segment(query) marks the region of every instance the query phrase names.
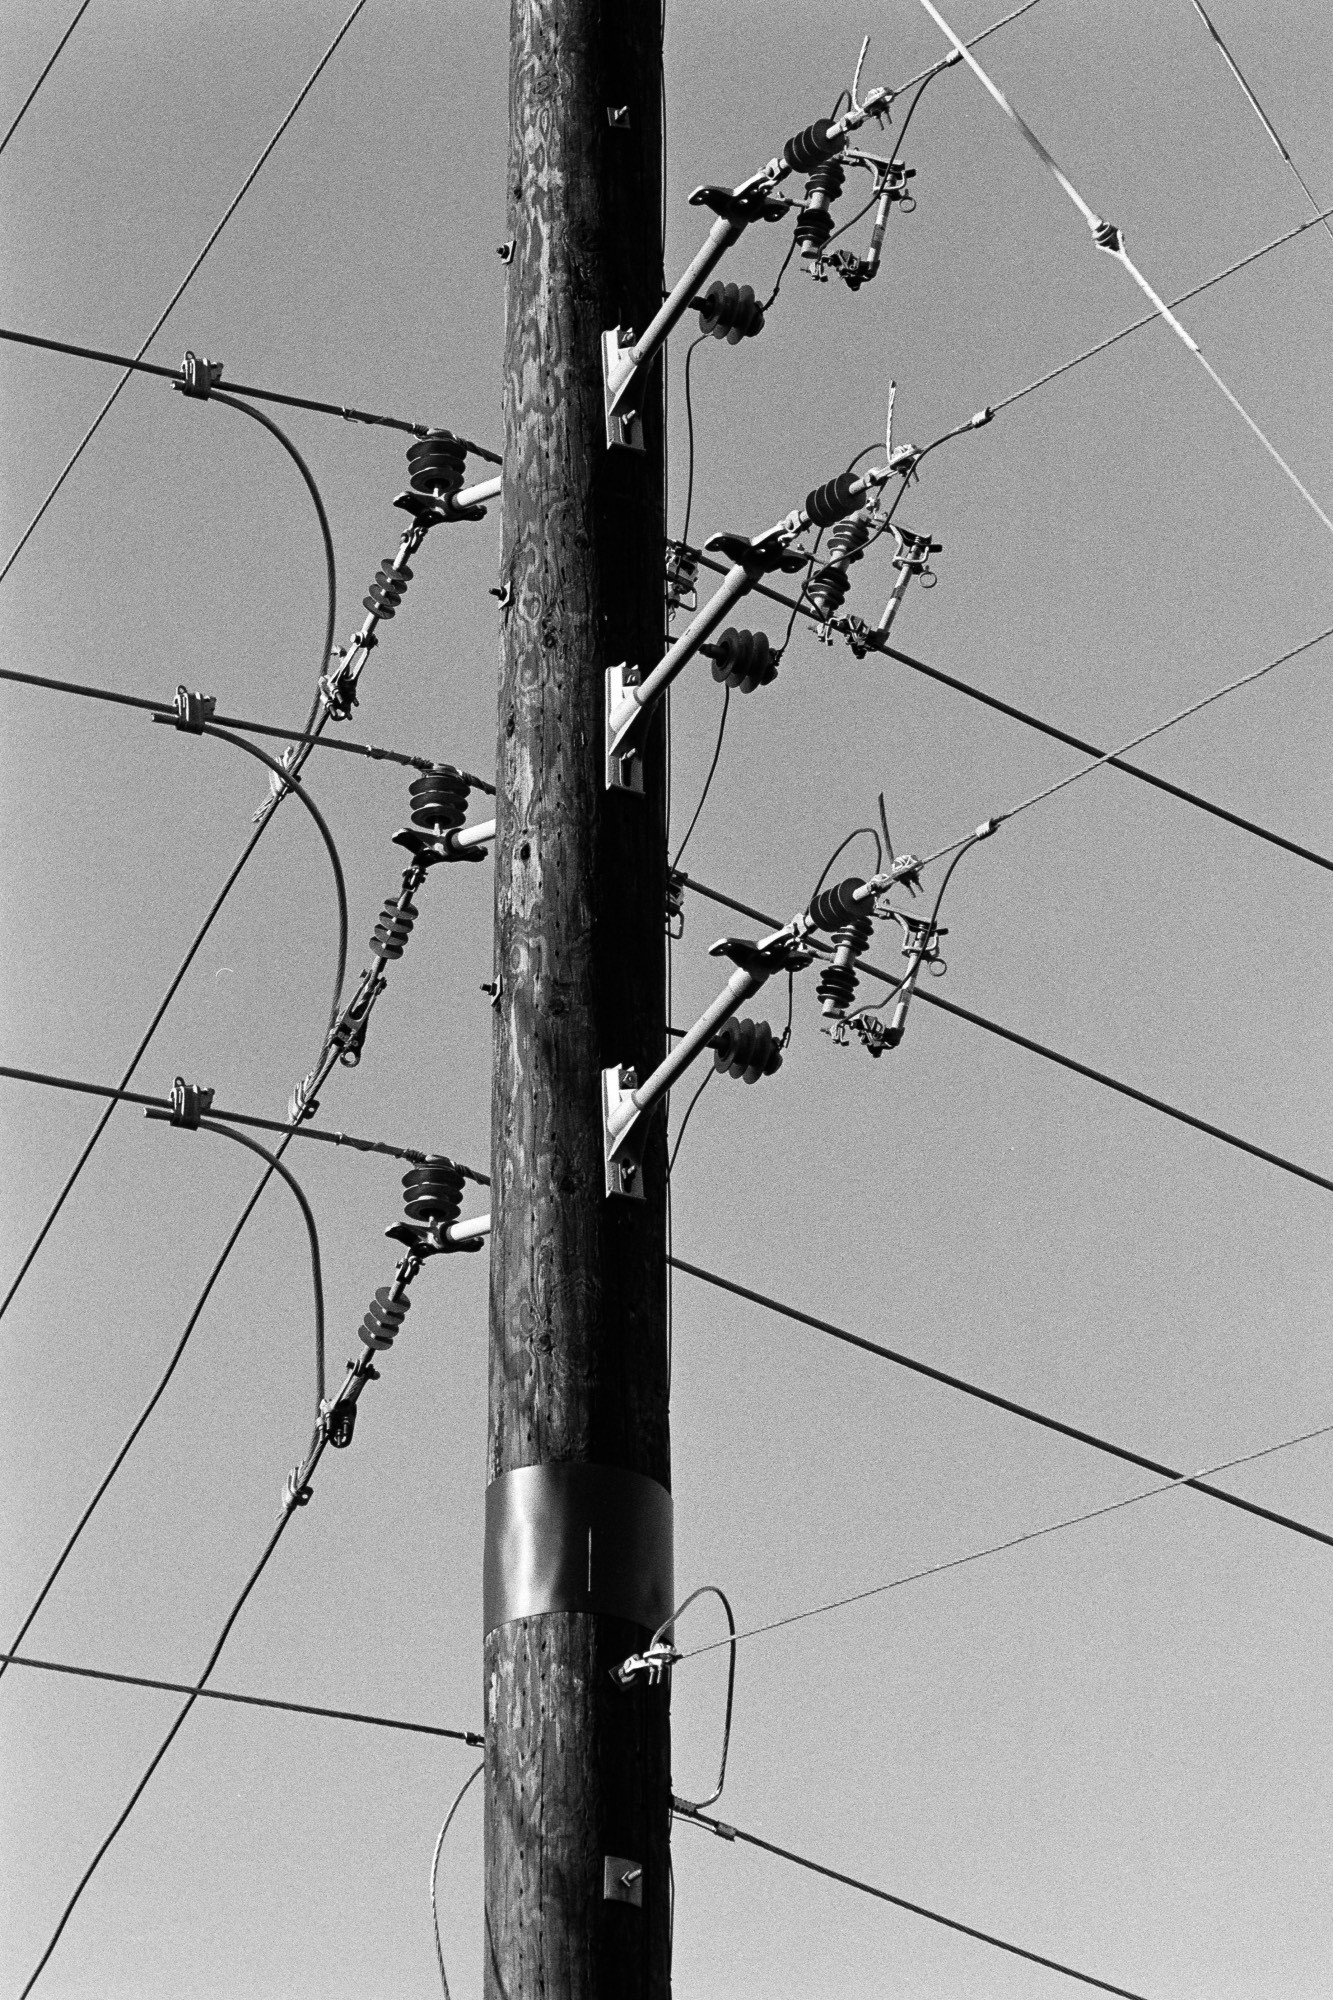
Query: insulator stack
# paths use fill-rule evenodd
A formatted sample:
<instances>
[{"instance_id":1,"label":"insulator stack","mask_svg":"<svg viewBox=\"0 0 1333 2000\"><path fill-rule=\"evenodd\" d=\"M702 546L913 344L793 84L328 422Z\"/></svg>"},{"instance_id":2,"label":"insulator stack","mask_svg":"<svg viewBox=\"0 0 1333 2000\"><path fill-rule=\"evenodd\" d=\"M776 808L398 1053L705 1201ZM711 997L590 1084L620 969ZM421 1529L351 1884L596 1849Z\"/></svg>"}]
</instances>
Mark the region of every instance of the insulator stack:
<instances>
[{"instance_id":1,"label":"insulator stack","mask_svg":"<svg viewBox=\"0 0 1333 2000\"><path fill-rule=\"evenodd\" d=\"M752 1085L762 1076L771 1076L781 1067L783 1059L780 1043L767 1022L733 1018L719 1032L713 1040L715 1070Z\"/></svg>"},{"instance_id":2,"label":"insulator stack","mask_svg":"<svg viewBox=\"0 0 1333 2000\"><path fill-rule=\"evenodd\" d=\"M845 147L845 135L832 133L831 121L821 118L785 142L781 156L784 166L799 172L810 172L827 161L834 159Z\"/></svg>"},{"instance_id":3,"label":"insulator stack","mask_svg":"<svg viewBox=\"0 0 1333 2000\"><path fill-rule=\"evenodd\" d=\"M438 765L414 779L409 788L412 822L438 835L457 829L464 823L471 789L469 780L453 766Z\"/></svg>"},{"instance_id":4,"label":"insulator stack","mask_svg":"<svg viewBox=\"0 0 1333 2000\"><path fill-rule=\"evenodd\" d=\"M719 280L713 283L704 295L699 312L699 331L736 346L743 338L758 336L765 323L764 308L749 285L739 287L732 283L724 284Z\"/></svg>"},{"instance_id":5,"label":"insulator stack","mask_svg":"<svg viewBox=\"0 0 1333 2000\"><path fill-rule=\"evenodd\" d=\"M435 1227L443 1227L456 1220L461 1209L464 1181L463 1172L446 1156L430 1156L402 1177L406 1212L411 1221Z\"/></svg>"},{"instance_id":6,"label":"insulator stack","mask_svg":"<svg viewBox=\"0 0 1333 2000\"><path fill-rule=\"evenodd\" d=\"M766 634L745 629L728 628L711 651L713 655L712 673L715 680L743 694L772 683L777 674L777 666Z\"/></svg>"},{"instance_id":7,"label":"insulator stack","mask_svg":"<svg viewBox=\"0 0 1333 2000\"><path fill-rule=\"evenodd\" d=\"M447 498L464 485L467 448L466 443L447 430L431 432L408 448L407 457L411 487L416 491L439 498Z\"/></svg>"},{"instance_id":8,"label":"insulator stack","mask_svg":"<svg viewBox=\"0 0 1333 2000\"><path fill-rule=\"evenodd\" d=\"M377 1290L359 1329L359 1338L369 1350L384 1350L391 1346L410 1308L410 1298L405 1294L396 1292L396 1288L385 1286Z\"/></svg>"},{"instance_id":9,"label":"insulator stack","mask_svg":"<svg viewBox=\"0 0 1333 2000\"><path fill-rule=\"evenodd\" d=\"M848 570L859 561L872 533L871 509L863 508L853 515L835 524L828 537L829 560L815 571L805 590L806 600L825 621L832 618L841 607L849 591Z\"/></svg>"},{"instance_id":10,"label":"insulator stack","mask_svg":"<svg viewBox=\"0 0 1333 2000\"><path fill-rule=\"evenodd\" d=\"M857 511L861 503L864 491L860 478L853 472L847 471L809 493L804 501L804 510L810 523L818 528L828 528Z\"/></svg>"},{"instance_id":11,"label":"insulator stack","mask_svg":"<svg viewBox=\"0 0 1333 2000\"><path fill-rule=\"evenodd\" d=\"M821 248L828 240L833 230L832 205L842 192L845 182L844 168L835 160L827 160L811 173L806 185L804 205L799 213L795 227L795 238L803 253L808 255Z\"/></svg>"},{"instance_id":12,"label":"insulator stack","mask_svg":"<svg viewBox=\"0 0 1333 2000\"><path fill-rule=\"evenodd\" d=\"M813 928L835 933L849 920L863 915L863 906L853 900L854 893L865 886L862 878L848 878L833 887L819 891L813 898L806 915Z\"/></svg>"},{"instance_id":13,"label":"insulator stack","mask_svg":"<svg viewBox=\"0 0 1333 2000\"><path fill-rule=\"evenodd\" d=\"M405 594L407 584L412 580L414 572L406 566L399 568L394 566L394 557L385 557L363 602L365 608L384 620L392 619Z\"/></svg>"},{"instance_id":14,"label":"insulator stack","mask_svg":"<svg viewBox=\"0 0 1333 2000\"><path fill-rule=\"evenodd\" d=\"M835 957L822 971L816 987L816 997L822 1004L822 1012L826 1017L839 1018L845 1014L857 990L859 980L854 961L864 953L873 936L873 924L868 916L859 915L850 919L831 934L835 949Z\"/></svg>"},{"instance_id":15,"label":"insulator stack","mask_svg":"<svg viewBox=\"0 0 1333 2000\"><path fill-rule=\"evenodd\" d=\"M395 960L401 957L419 913L411 901L399 902L390 901L385 904L371 940L369 948L371 955L381 960Z\"/></svg>"}]
</instances>

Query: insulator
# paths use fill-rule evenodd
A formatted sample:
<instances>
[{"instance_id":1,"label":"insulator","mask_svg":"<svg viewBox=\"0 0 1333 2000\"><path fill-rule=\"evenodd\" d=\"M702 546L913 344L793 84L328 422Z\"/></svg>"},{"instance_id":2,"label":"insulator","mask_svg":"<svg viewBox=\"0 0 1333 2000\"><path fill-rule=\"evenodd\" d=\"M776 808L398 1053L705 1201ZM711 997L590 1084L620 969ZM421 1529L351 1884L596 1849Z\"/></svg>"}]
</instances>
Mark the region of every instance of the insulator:
<instances>
[{"instance_id":1,"label":"insulator","mask_svg":"<svg viewBox=\"0 0 1333 2000\"><path fill-rule=\"evenodd\" d=\"M749 285L739 286L717 280L707 289L699 313L700 332L736 345L744 338L758 336L765 323L764 309Z\"/></svg>"},{"instance_id":2,"label":"insulator","mask_svg":"<svg viewBox=\"0 0 1333 2000\"><path fill-rule=\"evenodd\" d=\"M414 824L442 834L462 826L465 819L471 789L469 780L453 766L441 764L415 778L410 785L411 817Z\"/></svg>"},{"instance_id":3,"label":"insulator","mask_svg":"<svg viewBox=\"0 0 1333 2000\"><path fill-rule=\"evenodd\" d=\"M848 878L833 887L819 891L812 900L807 915L813 927L824 931L835 932L850 919L862 915L862 906L853 901L853 894L865 886L861 878Z\"/></svg>"},{"instance_id":4,"label":"insulator","mask_svg":"<svg viewBox=\"0 0 1333 2000\"><path fill-rule=\"evenodd\" d=\"M845 179L844 169L834 158L816 168L807 181L804 205L799 213L795 227L795 239L804 251L812 251L823 246L833 232L832 206L843 190Z\"/></svg>"},{"instance_id":5,"label":"insulator","mask_svg":"<svg viewBox=\"0 0 1333 2000\"><path fill-rule=\"evenodd\" d=\"M832 133L830 120L820 119L787 140L782 151L782 163L791 170L807 172L836 157L845 147L845 135Z\"/></svg>"},{"instance_id":6,"label":"insulator","mask_svg":"<svg viewBox=\"0 0 1333 2000\"><path fill-rule=\"evenodd\" d=\"M769 640L764 633L744 629L728 628L717 643L712 668L713 678L744 695L769 684L777 677L777 667Z\"/></svg>"},{"instance_id":7,"label":"insulator","mask_svg":"<svg viewBox=\"0 0 1333 2000\"><path fill-rule=\"evenodd\" d=\"M407 449L407 458L411 487L418 492L448 497L464 485L467 449L466 443L447 430L432 431Z\"/></svg>"},{"instance_id":8,"label":"insulator","mask_svg":"<svg viewBox=\"0 0 1333 2000\"><path fill-rule=\"evenodd\" d=\"M871 536L870 509L862 508L855 514L836 523L828 535L829 560L814 572L804 591L806 599L825 620L832 618L844 602L850 587L847 573L851 565L861 559L861 554Z\"/></svg>"},{"instance_id":9,"label":"insulator","mask_svg":"<svg viewBox=\"0 0 1333 2000\"><path fill-rule=\"evenodd\" d=\"M830 527L859 508L863 500L863 491L858 474L848 471L810 492L804 503L804 511L813 525L822 528Z\"/></svg>"},{"instance_id":10,"label":"insulator","mask_svg":"<svg viewBox=\"0 0 1333 2000\"><path fill-rule=\"evenodd\" d=\"M774 1074L782 1066L783 1056L778 1039L767 1022L732 1017L713 1040L715 1070L753 1085L760 1077Z\"/></svg>"},{"instance_id":11,"label":"insulator","mask_svg":"<svg viewBox=\"0 0 1333 2000\"><path fill-rule=\"evenodd\" d=\"M407 1216L413 1221L436 1226L444 1226L456 1220L461 1209L464 1180L463 1172L446 1156L430 1156L422 1163L411 1168L403 1177L404 1198Z\"/></svg>"},{"instance_id":12,"label":"insulator","mask_svg":"<svg viewBox=\"0 0 1333 2000\"><path fill-rule=\"evenodd\" d=\"M385 1349L391 1346L410 1308L411 1301L406 1295L394 1296L393 1288L385 1286L377 1290L358 1331L359 1338L366 1347L374 1350Z\"/></svg>"},{"instance_id":13,"label":"insulator","mask_svg":"<svg viewBox=\"0 0 1333 2000\"><path fill-rule=\"evenodd\" d=\"M865 951L873 935L873 926L870 918L862 914L849 919L831 935L836 950L834 960L824 967L816 986L816 996L827 1016L840 1016L845 1013L857 990L858 982L855 960Z\"/></svg>"},{"instance_id":14,"label":"insulator","mask_svg":"<svg viewBox=\"0 0 1333 2000\"><path fill-rule=\"evenodd\" d=\"M395 568L392 558L386 557L378 571L367 595L363 600L364 606L382 619L392 619L405 594L407 584L412 580L414 573L409 567Z\"/></svg>"},{"instance_id":15,"label":"insulator","mask_svg":"<svg viewBox=\"0 0 1333 2000\"><path fill-rule=\"evenodd\" d=\"M385 904L369 946L372 956L384 960L395 960L401 957L419 912L411 902L401 904L390 900Z\"/></svg>"}]
</instances>

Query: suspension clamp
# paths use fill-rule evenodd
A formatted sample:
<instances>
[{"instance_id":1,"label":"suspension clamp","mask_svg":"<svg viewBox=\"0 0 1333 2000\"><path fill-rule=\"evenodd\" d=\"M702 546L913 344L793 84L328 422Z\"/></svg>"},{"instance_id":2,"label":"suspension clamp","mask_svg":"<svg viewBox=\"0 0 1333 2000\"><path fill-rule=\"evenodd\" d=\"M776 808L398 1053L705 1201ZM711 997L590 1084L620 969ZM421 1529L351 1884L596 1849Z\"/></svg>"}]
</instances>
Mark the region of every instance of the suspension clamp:
<instances>
[{"instance_id":1,"label":"suspension clamp","mask_svg":"<svg viewBox=\"0 0 1333 2000\"><path fill-rule=\"evenodd\" d=\"M458 507L447 494L431 494L414 490L408 490L396 496L393 505L412 515L423 533L433 526L459 521L479 521L486 517L485 505L477 504Z\"/></svg>"},{"instance_id":2,"label":"suspension clamp","mask_svg":"<svg viewBox=\"0 0 1333 2000\"><path fill-rule=\"evenodd\" d=\"M215 1094L212 1088L186 1084L179 1075L174 1082L171 1096L169 1121L172 1126L193 1130L198 1129L201 1118L211 1110Z\"/></svg>"},{"instance_id":3,"label":"suspension clamp","mask_svg":"<svg viewBox=\"0 0 1333 2000\"><path fill-rule=\"evenodd\" d=\"M420 1262L436 1254L455 1254L479 1252L486 1245L484 1236L470 1236L457 1239L452 1233L459 1225L454 1223L435 1228L405 1220L385 1230L385 1236L403 1244L412 1256Z\"/></svg>"},{"instance_id":4,"label":"suspension clamp","mask_svg":"<svg viewBox=\"0 0 1333 2000\"><path fill-rule=\"evenodd\" d=\"M641 1676L645 1676L649 1685L657 1685L662 1682L670 1669L682 1656L675 1647L664 1641L658 1641L640 1653L628 1656L619 1666L612 1670L611 1676L621 1687L628 1688Z\"/></svg>"},{"instance_id":5,"label":"suspension clamp","mask_svg":"<svg viewBox=\"0 0 1333 2000\"><path fill-rule=\"evenodd\" d=\"M392 835L393 842L408 850L423 869L442 862L484 862L488 857L484 846L460 846L457 836L463 829L453 829L439 836L432 835L418 828L402 828Z\"/></svg>"},{"instance_id":6,"label":"suspension clamp","mask_svg":"<svg viewBox=\"0 0 1333 2000\"><path fill-rule=\"evenodd\" d=\"M210 361L206 356L196 356L191 350L186 350L182 366L182 379L173 385L177 391L193 399L208 399L212 389L221 381L223 374L223 363Z\"/></svg>"},{"instance_id":7,"label":"suspension clamp","mask_svg":"<svg viewBox=\"0 0 1333 2000\"><path fill-rule=\"evenodd\" d=\"M211 721L216 709L216 697L188 690L184 684L178 684L174 704L176 728L192 733L202 733L205 725Z\"/></svg>"}]
</instances>

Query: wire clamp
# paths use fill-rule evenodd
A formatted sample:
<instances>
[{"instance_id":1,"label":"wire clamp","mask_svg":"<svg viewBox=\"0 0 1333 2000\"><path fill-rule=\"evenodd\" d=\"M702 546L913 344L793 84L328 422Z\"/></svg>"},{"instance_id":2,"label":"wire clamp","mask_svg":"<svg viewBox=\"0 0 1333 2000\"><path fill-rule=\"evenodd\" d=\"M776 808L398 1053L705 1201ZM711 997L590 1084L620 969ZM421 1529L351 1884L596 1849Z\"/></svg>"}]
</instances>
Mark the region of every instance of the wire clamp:
<instances>
[{"instance_id":1,"label":"wire clamp","mask_svg":"<svg viewBox=\"0 0 1333 2000\"><path fill-rule=\"evenodd\" d=\"M206 356L197 356L190 350L186 350L182 366L182 379L173 385L177 391L193 399L207 400L215 386L221 381L223 374L223 363L210 361Z\"/></svg>"},{"instance_id":2,"label":"wire clamp","mask_svg":"<svg viewBox=\"0 0 1333 2000\"><path fill-rule=\"evenodd\" d=\"M648 1685L655 1686L663 1681L671 1668L682 1656L674 1646L664 1641L656 1641L641 1653L630 1655L612 1671L611 1678L623 1688L630 1688L640 1676L646 1677Z\"/></svg>"},{"instance_id":3,"label":"wire clamp","mask_svg":"<svg viewBox=\"0 0 1333 2000\"><path fill-rule=\"evenodd\" d=\"M212 721L216 708L216 697L188 690L184 684L178 684L174 703L175 717L174 727L190 733L202 733L206 724Z\"/></svg>"},{"instance_id":4,"label":"wire clamp","mask_svg":"<svg viewBox=\"0 0 1333 2000\"><path fill-rule=\"evenodd\" d=\"M172 1126L197 1131L201 1118L211 1110L215 1094L212 1088L186 1084L183 1077L177 1076L172 1087L169 1122Z\"/></svg>"},{"instance_id":5,"label":"wire clamp","mask_svg":"<svg viewBox=\"0 0 1333 2000\"><path fill-rule=\"evenodd\" d=\"M697 584L699 564L696 552L684 543L669 540L666 546L665 568L668 616L680 609L693 611L697 609Z\"/></svg>"},{"instance_id":6,"label":"wire clamp","mask_svg":"<svg viewBox=\"0 0 1333 2000\"><path fill-rule=\"evenodd\" d=\"M604 1859L604 1901L625 1903L641 1908L643 1897L643 1865L625 1857L606 1855Z\"/></svg>"},{"instance_id":7,"label":"wire clamp","mask_svg":"<svg viewBox=\"0 0 1333 2000\"><path fill-rule=\"evenodd\" d=\"M685 925L685 907L684 903L685 877L681 871L669 868L666 889L666 927L668 936L676 942L683 938Z\"/></svg>"}]
</instances>

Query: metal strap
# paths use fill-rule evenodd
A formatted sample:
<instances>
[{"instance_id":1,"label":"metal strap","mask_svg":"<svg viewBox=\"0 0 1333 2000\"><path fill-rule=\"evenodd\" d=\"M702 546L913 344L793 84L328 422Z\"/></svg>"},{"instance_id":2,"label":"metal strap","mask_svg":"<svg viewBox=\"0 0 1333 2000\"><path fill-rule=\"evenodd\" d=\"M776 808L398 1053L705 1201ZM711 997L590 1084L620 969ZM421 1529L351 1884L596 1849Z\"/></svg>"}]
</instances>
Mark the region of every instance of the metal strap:
<instances>
[{"instance_id":1,"label":"metal strap","mask_svg":"<svg viewBox=\"0 0 1333 2000\"><path fill-rule=\"evenodd\" d=\"M515 1619L557 1611L591 1612L625 1619L652 1631L670 1617L674 1601L672 1497L658 1481L623 1469L580 1463L560 1463L519 1468L495 1478L486 1491L483 1603L485 1634Z\"/></svg>"}]
</instances>

